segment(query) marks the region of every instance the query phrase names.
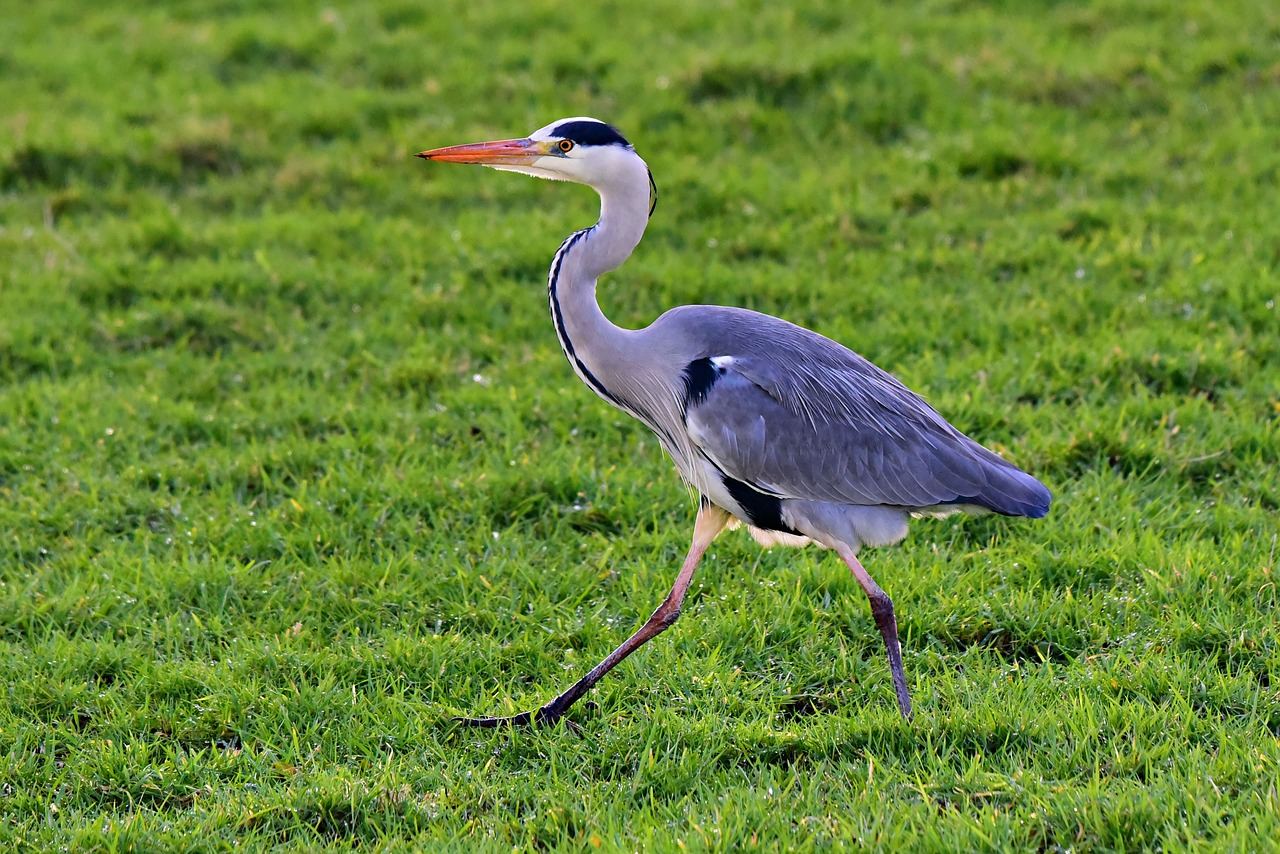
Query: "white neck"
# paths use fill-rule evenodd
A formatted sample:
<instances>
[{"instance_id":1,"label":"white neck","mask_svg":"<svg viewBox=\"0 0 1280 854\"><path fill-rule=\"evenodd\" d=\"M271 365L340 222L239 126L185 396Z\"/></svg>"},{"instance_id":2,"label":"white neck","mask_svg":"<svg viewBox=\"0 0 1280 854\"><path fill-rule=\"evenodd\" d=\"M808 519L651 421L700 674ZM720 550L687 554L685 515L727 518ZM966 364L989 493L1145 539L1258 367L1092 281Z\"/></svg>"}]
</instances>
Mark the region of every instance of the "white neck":
<instances>
[{"instance_id":1,"label":"white neck","mask_svg":"<svg viewBox=\"0 0 1280 854\"><path fill-rule=\"evenodd\" d=\"M596 298L596 284L598 277L618 267L627 259L641 239L647 225L650 207L650 187L647 167L635 153L626 152L613 166L607 178L594 185L601 198L601 215L596 225L569 237L557 252L549 278L549 294L553 318L563 350L581 379L615 406L632 411L620 398L625 389L606 387L600 377L621 377L634 368L637 356L630 345L633 332L615 326L603 315Z\"/></svg>"},{"instance_id":2,"label":"white neck","mask_svg":"<svg viewBox=\"0 0 1280 854\"><path fill-rule=\"evenodd\" d=\"M647 168L638 156L628 152L628 157L620 162L618 169L594 187L601 197L601 213L598 222L575 248L571 259L582 278L594 279L619 267L630 255L641 239L647 226L650 208L650 186Z\"/></svg>"}]
</instances>

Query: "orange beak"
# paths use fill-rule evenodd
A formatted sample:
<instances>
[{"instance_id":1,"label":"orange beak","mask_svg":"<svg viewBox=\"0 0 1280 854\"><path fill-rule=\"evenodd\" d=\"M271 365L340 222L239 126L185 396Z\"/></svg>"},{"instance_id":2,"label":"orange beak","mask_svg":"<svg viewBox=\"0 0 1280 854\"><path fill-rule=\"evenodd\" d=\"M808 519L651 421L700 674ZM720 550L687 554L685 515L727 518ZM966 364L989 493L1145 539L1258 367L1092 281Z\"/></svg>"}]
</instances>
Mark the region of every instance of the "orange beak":
<instances>
[{"instance_id":1,"label":"orange beak","mask_svg":"<svg viewBox=\"0 0 1280 854\"><path fill-rule=\"evenodd\" d=\"M416 156L426 159L446 162L476 164L491 166L527 166L547 154L546 144L528 139L512 139L497 141L476 143L452 146L420 152Z\"/></svg>"}]
</instances>

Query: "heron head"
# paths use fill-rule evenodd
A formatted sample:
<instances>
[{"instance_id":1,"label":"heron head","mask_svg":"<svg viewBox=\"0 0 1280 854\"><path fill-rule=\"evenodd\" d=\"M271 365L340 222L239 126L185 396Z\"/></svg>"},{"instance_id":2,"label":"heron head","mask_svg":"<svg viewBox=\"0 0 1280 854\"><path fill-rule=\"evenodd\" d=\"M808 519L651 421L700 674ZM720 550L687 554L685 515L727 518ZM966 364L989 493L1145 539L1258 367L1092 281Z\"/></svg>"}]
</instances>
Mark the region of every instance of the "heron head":
<instances>
[{"instance_id":1,"label":"heron head","mask_svg":"<svg viewBox=\"0 0 1280 854\"><path fill-rule=\"evenodd\" d=\"M652 183L647 167L629 142L611 125L590 117L572 117L555 121L523 138L459 145L419 152L417 156L425 159L446 162L477 164L547 179L583 183L602 191L620 178L627 179L638 171ZM651 185L651 196L657 197Z\"/></svg>"}]
</instances>

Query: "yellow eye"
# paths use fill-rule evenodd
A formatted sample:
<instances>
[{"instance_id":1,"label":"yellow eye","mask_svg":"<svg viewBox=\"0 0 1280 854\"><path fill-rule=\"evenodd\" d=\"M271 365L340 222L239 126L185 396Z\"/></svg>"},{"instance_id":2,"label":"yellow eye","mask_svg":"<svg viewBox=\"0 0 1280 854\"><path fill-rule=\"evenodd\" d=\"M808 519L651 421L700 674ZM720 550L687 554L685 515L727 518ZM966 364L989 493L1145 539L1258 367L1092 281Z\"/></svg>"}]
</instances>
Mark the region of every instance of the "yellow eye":
<instances>
[{"instance_id":1,"label":"yellow eye","mask_svg":"<svg viewBox=\"0 0 1280 854\"><path fill-rule=\"evenodd\" d=\"M574 142L568 139L562 139L558 144L560 151L566 153L574 148Z\"/></svg>"}]
</instances>

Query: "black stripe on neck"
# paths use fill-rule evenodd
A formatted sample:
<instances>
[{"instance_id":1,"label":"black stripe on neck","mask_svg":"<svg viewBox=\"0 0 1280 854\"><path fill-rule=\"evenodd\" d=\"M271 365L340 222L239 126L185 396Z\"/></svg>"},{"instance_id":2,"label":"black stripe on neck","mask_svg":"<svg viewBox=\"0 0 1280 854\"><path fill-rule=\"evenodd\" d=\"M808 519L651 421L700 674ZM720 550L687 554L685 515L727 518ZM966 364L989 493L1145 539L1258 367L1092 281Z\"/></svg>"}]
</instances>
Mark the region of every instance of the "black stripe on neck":
<instances>
[{"instance_id":1,"label":"black stripe on neck","mask_svg":"<svg viewBox=\"0 0 1280 854\"><path fill-rule=\"evenodd\" d=\"M581 360L577 355L572 342L568 335L558 297L558 284L564 259L576 244L593 230L589 228L575 233L568 238L557 252L549 279L548 292L556 331L564 352L577 369L580 375L597 394L619 408L629 410L623 401L606 388Z\"/></svg>"},{"instance_id":2,"label":"black stripe on neck","mask_svg":"<svg viewBox=\"0 0 1280 854\"><path fill-rule=\"evenodd\" d=\"M649 427L664 443L673 455L678 446L672 434L654 419L643 407L614 393L604 385L579 357L568 334L558 296L558 287L564 259L577 243L586 237L594 230L594 226L572 234L562 245L555 257L549 278L548 290L550 305L557 336L566 355L586 384L601 397L617 408L629 414Z\"/></svg>"}]
</instances>

